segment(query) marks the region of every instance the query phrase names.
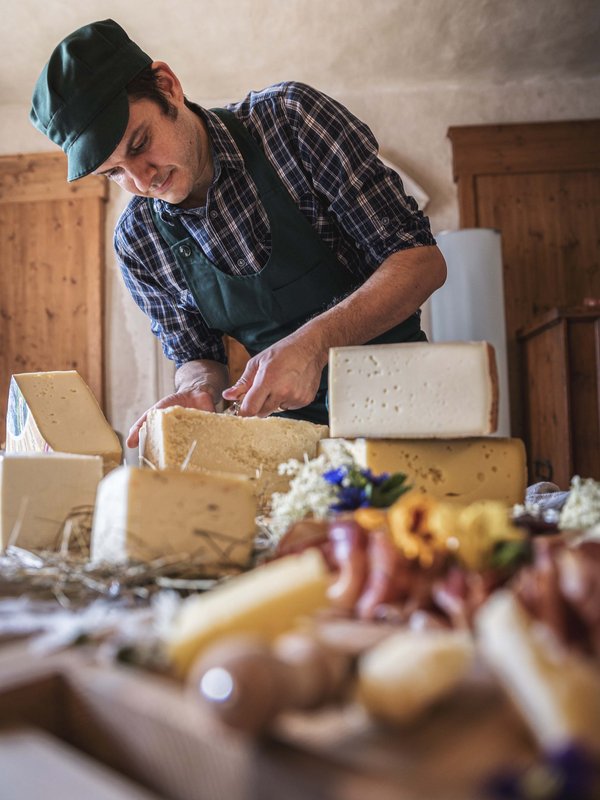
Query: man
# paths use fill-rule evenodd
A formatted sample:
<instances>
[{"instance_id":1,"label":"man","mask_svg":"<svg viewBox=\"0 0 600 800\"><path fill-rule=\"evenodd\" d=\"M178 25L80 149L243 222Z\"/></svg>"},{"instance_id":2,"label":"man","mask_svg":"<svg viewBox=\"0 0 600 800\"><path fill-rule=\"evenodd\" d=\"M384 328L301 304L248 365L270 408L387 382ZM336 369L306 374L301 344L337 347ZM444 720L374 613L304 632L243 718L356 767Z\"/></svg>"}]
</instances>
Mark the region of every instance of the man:
<instances>
[{"instance_id":1,"label":"man","mask_svg":"<svg viewBox=\"0 0 600 800\"><path fill-rule=\"evenodd\" d=\"M105 175L135 196L116 225L115 246L125 281L137 304L149 315L153 332L160 337L165 354L176 362L176 391L158 402L155 407L180 405L214 411L221 398L239 403L239 414L265 416L275 412L326 423L326 366L330 347L378 342L422 341L419 306L445 281L445 263L414 200L405 196L400 179L377 158L378 145L368 127L335 101L300 83L284 83L249 95L239 103L210 111L188 102L177 77L165 62L152 61L112 19L86 25L58 44L36 85L31 114L33 123L67 152L69 181L91 173ZM241 341L252 355L240 380L230 388L222 339L224 332ZM135 447L145 415L131 429L127 445Z\"/></svg>"}]
</instances>

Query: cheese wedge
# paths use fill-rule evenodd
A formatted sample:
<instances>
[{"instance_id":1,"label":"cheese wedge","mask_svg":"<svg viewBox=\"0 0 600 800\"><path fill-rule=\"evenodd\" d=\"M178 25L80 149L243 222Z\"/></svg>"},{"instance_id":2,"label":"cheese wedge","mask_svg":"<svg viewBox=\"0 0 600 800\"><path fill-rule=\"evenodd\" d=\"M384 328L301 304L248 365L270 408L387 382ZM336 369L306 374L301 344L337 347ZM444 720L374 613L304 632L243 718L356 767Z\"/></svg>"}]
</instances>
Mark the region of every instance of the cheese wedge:
<instances>
[{"instance_id":1,"label":"cheese wedge","mask_svg":"<svg viewBox=\"0 0 600 800\"><path fill-rule=\"evenodd\" d=\"M361 657L358 667L358 698L372 716L391 722L404 723L412 721L435 702L448 694L467 673L473 660L474 648L470 635L462 631L414 631L406 629L392 634Z\"/></svg>"},{"instance_id":2,"label":"cheese wedge","mask_svg":"<svg viewBox=\"0 0 600 800\"><path fill-rule=\"evenodd\" d=\"M122 449L117 436L105 418L95 397L80 375L75 371L61 371L14 374L11 379L7 414L6 452L59 452L102 456L105 472L117 467L122 461Z\"/></svg>"},{"instance_id":3,"label":"cheese wedge","mask_svg":"<svg viewBox=\"0 0 600 800\"><path fill-rule=\"evenodd\" d=\"M274 417L263 419L255 417L240 417L172 406L166 409L150 411L145 426L144 460L159 468L177 468L185 464L187 470L212 470L246 475L257 479L257 494L260 504L264 506L274 491L286 492L290 478L278 474L278 465L290 459L315 458L318 441L328 435L328 427L305 422Z\"/></svg>"},{"instance_id":4,"label":"cheese wedge","mask_svg":"<svg viewBox=\"0 0 600 800\"><path fill-rule=\"evenodd\" d=\"M458 342L454 343L411 343L331 348L329 360L329 393L330 429L332 437L409 438L457 438L489 435L497 429L498 381L493 347L485 342Z\"/></svg>"},{"instance_id":5,"label":"cheese wedge","mask_svg":"<svg viewBox=\"0 0 600 800\"><path fill-rule=\"evenodd\" d=\"M243 633L255 634L269 641L293 627L298 617L310 614L319 608L327 605L326 592L329 582L329 574L324 560L318 550L310 549L299 555L292 555L268 563L228 581L207 593L191 597L184 601L168 644L168 648L175 672L181 676L185 675L194 661L207 646L225 635Z\"/></svg>"},{"instance_id":6,"label":"cheese wedge","mask_svg":"<svg viewBox=\"0 0 600 800\"><path fill-rule=\"evenodd\" d=\"M130 560L145 562L168 555L188 556L195 564L210 566L216 572L230 566L245 566L249 561L255 537L256 502L252 482L242 476L195 473L186 471L142 469L130 466L123 466L107 475L99 486L92 533L91 557L93 561L122 562Z\"/></svg>"},{"instance_id":7,"label":"cheese wedge","mask_svg":"<svg viewBox=\"0 0 600 800\"><path fill-rule=\"evenodd\" d=\"M521 714L544 749L553 750L578 742L596 754L600 754L600 671L598 664L569 649L557 639L549 628L531 617L511 592L504 590L494 593L477 614L475 620L479 647L484 657L514 701Z\"/></svg>"},{"instance_id":8,"label":"cheese wedge","mask_svg":"<svg viewBox=\"0 0 600 800\"><path fill-rule=\"evenodd\" d=\"M510 505L524 502L527 476L526 454L523 442L515 438L478 437L473 438L437 440L403 439L398 440L380 439L325 439L319 442L319 452L327 455L335 463L340 453L349 452L359 467L369 469L375 474L400 472L406 475L414 490L430 495L439 500L467 505L478 500L498 500Z\"/></svg>"},{"instance_id":9,"label":"cheese wedge","mask_svg":"<svg viewBox=\"0 0 600 800\"><path fill-rule=\"evenodd\" d=\"M82 523L78 528L89 530L98 484L102 477L103 465L100 457L52 453L8 453L0 457L0 546L3 551L9 543L25 549L61 549L64 527L70 519ZM89 540L81 543L88 546Z\"/></svg>"}]
</instances>

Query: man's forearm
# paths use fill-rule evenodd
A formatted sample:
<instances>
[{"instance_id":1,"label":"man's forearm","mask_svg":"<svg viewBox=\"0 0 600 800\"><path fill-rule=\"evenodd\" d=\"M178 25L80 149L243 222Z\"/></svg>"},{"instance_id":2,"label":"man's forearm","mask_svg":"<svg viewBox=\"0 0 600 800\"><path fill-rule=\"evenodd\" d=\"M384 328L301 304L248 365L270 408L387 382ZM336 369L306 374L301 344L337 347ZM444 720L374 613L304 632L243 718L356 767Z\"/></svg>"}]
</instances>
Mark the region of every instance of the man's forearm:
<instances>
[{"instance_id":1,"label":"man's forearm","mask_svg":"<svg viewBox=\"0 0 600 800\"><path fill-rule=\"evenodd\" d=\"M184 392L190 389L203 389L211 394L215 405L222 400L221 394L228 385L229 377L227 365L212 360L204 359L187 362L177 369L175 375L175 386L177 392Z\"/></svg>"},{"instance_id":2,"label":"man's forearm","mask_svg":"<svg viewBox=\"0 0 600 800\"><path fill-rule=\"evenodd\" d=\"M296 334L318 343L323 367L327 363L328 349L332 347L363 344L395 326L413 314L432 293L445 282L446 268L443 257L437 247L420 247L392 254L370 277L362 286L338 304L302 326Z\"/></svg>"}]
</instances>

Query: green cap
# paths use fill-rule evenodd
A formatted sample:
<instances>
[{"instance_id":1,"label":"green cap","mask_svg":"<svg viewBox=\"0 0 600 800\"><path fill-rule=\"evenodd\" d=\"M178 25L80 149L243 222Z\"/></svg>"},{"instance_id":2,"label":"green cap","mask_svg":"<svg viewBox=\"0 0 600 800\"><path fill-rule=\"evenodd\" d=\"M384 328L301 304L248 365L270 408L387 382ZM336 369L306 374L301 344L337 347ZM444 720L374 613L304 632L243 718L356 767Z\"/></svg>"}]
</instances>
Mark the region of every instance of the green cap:
<instances>
[{"instance_id":1,"label":"green cap","mask_svg":"<svg viewBox=\"0 0 600 800\"><path fill-rule=\"evenodd\" d=\"M34 89L30 119L35 126L63 149L68 157L68 180L72 181L91 173L109 158L125 133L129 117L129 105L126 86L139 72L152 63L152 59L135 44L121 27L110 19L89 24L70 34L55 48Z\"/></svg>"}]
</instances>

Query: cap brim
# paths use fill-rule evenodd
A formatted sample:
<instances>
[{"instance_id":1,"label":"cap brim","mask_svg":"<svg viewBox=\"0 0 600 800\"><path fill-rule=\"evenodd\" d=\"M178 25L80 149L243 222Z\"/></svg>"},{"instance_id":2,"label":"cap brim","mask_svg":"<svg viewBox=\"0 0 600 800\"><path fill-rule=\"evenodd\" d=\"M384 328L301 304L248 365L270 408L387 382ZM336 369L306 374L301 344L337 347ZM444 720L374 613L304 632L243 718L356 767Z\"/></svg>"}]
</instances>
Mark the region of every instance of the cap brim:
<instances>
[{"instance_id":1,"label":"cap brim","mask_svg":"<svg viewBox=\"0 0 600 800\"><path fill-rule=\"evenodd\" d=\"M129 99L124 89L115 97L74 141L67 152L68 162L68 181L73 181L88 175L97 169L107 160L117 147L126 130L129 119Z\"/></svg>"}]
</instances>

